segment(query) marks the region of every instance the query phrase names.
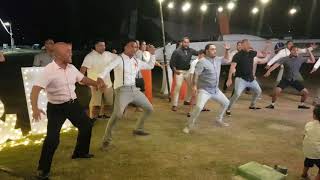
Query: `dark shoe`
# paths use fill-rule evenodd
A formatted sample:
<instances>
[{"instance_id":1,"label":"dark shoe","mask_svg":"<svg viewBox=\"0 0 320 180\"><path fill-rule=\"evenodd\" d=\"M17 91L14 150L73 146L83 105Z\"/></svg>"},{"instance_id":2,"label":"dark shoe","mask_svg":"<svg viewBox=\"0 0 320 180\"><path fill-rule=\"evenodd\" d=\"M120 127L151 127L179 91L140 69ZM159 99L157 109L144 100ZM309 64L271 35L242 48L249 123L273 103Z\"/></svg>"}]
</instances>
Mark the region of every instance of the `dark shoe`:
<instances>
[{"instance_id":1,"label":"dark shoe","mask_svg":"<svg viewBox=\"0 0 320 180\"><path fill-rule=\"evenodd\" d=\"M231 117L231 112L232 111L228 110L227 109L226 114L228 117Z\"/></svg>"},{"instance_id":2,"label":"dark shoe","mask_svg":"<svg viewBox=\"0 0 320 180\"><path fill-rule=\"evenodd\" d=\"M149 133L139 130L133 130L133 135L144 136L145 136L149 135Z\"/></svg>"},{"instance_id":3,"label":"dark shoe","mask_svg":"<svg viewBox=\"0 0 320 180\"><path fill-rule=\"evenodd\" d=\"M172 106L171 110L173 111L177 111L177 106Z\"/></svg>"},{"instance_id":4,"label":"dark shoe","mask_svg":"<svg viewBox=\"0 0 320 180\"><path fill-rule=\"evenodd\" d=\"M209 112L210 110L211 109L203 108L202 111L205 112Z\"/></svg>"},{"instance_id":5,"label":"dark shoe","mask_svg":"<svg viewBox=\"0 0 320 180\"><path fill-rule=\"evenodd\" d=\"M249 109L256 110L262 109L260 107L250 106Z\"/></svg>"},{"instance_id":6,"label":"dark shoe","mask_svg":"<svg viewBox=\"0 0 320 180\"><path fill-rule=\"evenodd\" d=\"M95 156L92 154L80 154L82 155L77 154L73 154L71 158L74 159L82 158L87 159L92 158Z\"/></svg>"},{"instance_id":7,"label":"dark shoe","mask_svg":"<svg viewBox=\"0 0 320 180\"><path fill-rule=\"evenodd\" d=\"M304 105L300 105L299 104L298 109L310 109L310 107Z\"/></svg>"},{"instance_id":8,"label":"dark shoe","mask_svg":"<svg viewBox=\"0 0 320 180\"><path fill-rule=\"evenodd\" d=\"M184 101L184 105L191 105L191 103L186 101Z\"/></svg>"},{"instance_id":9,"label":"dark shoe","mask_svg":"<svg viewBox=\"0 0 320 180\"><path fill-rule=\"evenodd\" d=\"M187 117L191 117L191 113L189 113L191 112L187 113Z\"/></svg>"},{"instance_id":10,"label":"dark shoe","mask_svg":"<svg viewBox=\"0 0 320 180\"><path fill-rule=\"evenodd\" d=\"M35 176L37 180L49 180L49 173L45 173L41 170L38 170L36 176Z\"/></svg>"},{"instance_id":11,"label":"dark shoe","mask_svg":"<svg viewBox=\"0 0 320 180\"><path fill-rule=\"evenodd\" d=\"M273 109L275 108L274 105L271 104L267 106L264 108Z\"/></svg>"}]
</instances>

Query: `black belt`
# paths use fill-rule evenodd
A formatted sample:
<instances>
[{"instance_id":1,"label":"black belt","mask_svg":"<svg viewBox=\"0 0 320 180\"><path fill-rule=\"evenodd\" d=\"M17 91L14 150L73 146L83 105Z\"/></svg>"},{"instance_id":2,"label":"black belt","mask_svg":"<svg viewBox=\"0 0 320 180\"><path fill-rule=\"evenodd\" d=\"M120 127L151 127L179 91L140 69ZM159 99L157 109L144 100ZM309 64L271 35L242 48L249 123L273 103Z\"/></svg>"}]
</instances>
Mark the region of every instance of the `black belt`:
<instances>
[{"instance_id":1,"label":"black belt","mask_svg":"<svg viewBox=\"0 0 320 180\"><path fill-rule=\"evenodd\" d=\"M78 99L70 99L70 100L62 104L72 104L78 101L76 100Z\"/></svg>"},{"instance_id":2,"label":"black belt","mask_svg":"<svg viewBox=\"0 0 320 180\"><path fill-rule=\"evenodd\" d=\"M48 103L48 104L57 106L61 105L65 105L72 104L77 102L77 99L70 99L70 100L65 102L61 104L53 104L49 102Z\"/></svg>"}]
</instances>

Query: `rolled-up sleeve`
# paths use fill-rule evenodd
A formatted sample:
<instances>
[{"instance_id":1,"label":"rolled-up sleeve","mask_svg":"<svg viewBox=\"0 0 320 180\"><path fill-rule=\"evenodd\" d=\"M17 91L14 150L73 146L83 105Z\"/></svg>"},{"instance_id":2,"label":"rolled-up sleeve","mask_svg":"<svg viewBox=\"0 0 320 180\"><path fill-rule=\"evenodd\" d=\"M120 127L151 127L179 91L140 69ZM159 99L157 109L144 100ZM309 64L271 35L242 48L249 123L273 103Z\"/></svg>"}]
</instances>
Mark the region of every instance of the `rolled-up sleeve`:
<instances>
[{"instance_id":1,"label":"rolled-up sleeve","mask_svg":"<svg viewBox=\"0 0 320 180\"><path fill-rule=\"evenodd\" d=\"M320 66L320 57L315 64L313 68L316 69L318 69Z\"/></svg>"},{"instance_id":2,"label":"rolled-up sleeve","mask_svg":"<svg viewBox=\"0 0 320 180\"><path fill-rule=\"evenodd\" d=\"M99 78L104 79L107 75L108 74L109 74L111 70L112 70L116 67L121 63L122 63L122 61L121 57L117 56L119 57L116 58L107 65L103 72L98 75Z\"/></svg>"},{"instance_id":3,"label":"rolled-up sleeve","mask_svg":"<svg viewBox=\"0 0 320 180\"><path fill-rule=\"evenodd\" d=\"M270 60L267 64L269 66L273 65L275 63L280 60L280 59L285 57L289 55L288 53L287 55L286 49L282 49L284 50L281 50L277 53L279 54L277 54L272 58Z\"/></svg>"},{"instance_id":4,"label":"rolled-up sleeve","mask_svg":"<svg viewBox=\"0 0 320 180\"><path fill-rule=\"evenodd\" d=\"M204 68L204 66L203 62L199 61L196 65L195 67L195 71L193 71L197 74L201 74L203 72Z\"/></svg>"}]
</instances>

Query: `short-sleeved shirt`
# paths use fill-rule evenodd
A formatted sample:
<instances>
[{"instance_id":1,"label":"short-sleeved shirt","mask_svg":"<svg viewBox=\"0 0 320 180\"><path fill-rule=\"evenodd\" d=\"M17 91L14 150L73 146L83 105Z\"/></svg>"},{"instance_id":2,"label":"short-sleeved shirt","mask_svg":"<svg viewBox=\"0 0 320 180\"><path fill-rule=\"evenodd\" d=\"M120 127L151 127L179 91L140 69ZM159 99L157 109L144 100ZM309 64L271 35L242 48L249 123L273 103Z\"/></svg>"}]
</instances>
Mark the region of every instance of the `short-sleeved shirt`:
<instances>
[{"instance_id":1,"label":"short-sleeved shirt","mask_svg":"<svg viewBox=\"0 0 320 180\"><path fill-rule=\"evenodd\" d=\"M192 56L196 56L198 53L197 51L191 48L186 48L178 47L173 53L171 57L170 64L171 68L175 67L178 70L186 70L186 71L190 69L190 64Z\"/></svg>"},{"instance_id":2,"label":"short-sleeved shirt","mask_svg":"<svg viewBox=\"0 0 320 180\"><path fill-rule=\"evenodd\" d=\"M318 120L314 120L310 122L308 122L305 126L305 130L303 142L303 152L305 156L306 157L310 159L320 159L320 123Z\"/></svg>"},{"instance_id":3,"label":"short-sleeved shirt","mask_svg":"<svg viewBox=\"0 0 320 180\"><path fill-rule=\"evenodd\" d=\"M75 85L76 82L80 82L83 78L84 76L76 67L71 64L67 64L66 69L64 69L57 65L55 61L54 61L50 63L45 67L44 68L42 73L38 80L36 81L35 85L44 88L47 94L48 101L53 104L61 104L68 101L72 99L76 99L77 97L75 91L76 86Z\"/></svg>"},{"instance_id":4,"label":"short-sleeved shirt","mask_svg":"<svg viewBox=\"0 0 320 180\"><path fill-rule=\"evenodd\" d=\"M43 52L38 54L34 57L34 59L33 66L40 67L44 67L46 66L53 61L53 57L48 53L47 52Z\"/></svg>"},{"instance_id":5,"label":"short-sleeved shirt","mask_svg":"<svg viewBox=\"0 0 320 180\"><path fill-rule=\"evenodd\" d=\"M278 62L279 64L283 64L284 66L284 71L282 79L288 80L290 81L294 81L299 79L300 73L300 69L303 63L307 62L307 58L303 58L302 56L292 57L294 56L290 56L282 58Z\"/></svg>"},{"instance_id":6,"label":"short-sleeved shirt","mask_svg":"<svg viewBox=\"0 0 320 180\"><path fill-rule=\"evenodd\" d=\"M82 65L83 66L87 68L87 76L92 79L95 80L97 80L99 74L103 72L106 66L115 59L118 55L112 53L107 51L101 54L94 50L88 54L85 58ZM110 76L110 74L108 74L104 79L104 81L106 84L108 88L112 87L112 82Z\"/></svg>"},{"instance_id":7,"label":"short-sleeved shirt","mask_svg":"<svg viewBox=\"0 0 320 180\"><path fill-rule=\"evenodd\" d=\"M235 77L239 77L245 80L250 82L254 80L253 70L254 58L255 56L256 58L257 52L255 51L248 51L248 52L241 50L243 51L240 51L234 55L232 61L233 63L237 63Z\"/></svg>"},{"instance_id":8,"label":"short-sleeved shirt","mask_svg":"<svg viewBox=\"0 0 320 180\"><path fill-rule=\"evenodd\" d=\"M224 59L223 57L219 57L211 58L206 57L206 58L199 61L196 65L195 69L195 73L199 75L197 87L199 88L197 89L202 89L208 92L209 93L214 94L217 92L219 85L219 80L221 68L221 64L222 64Z\"/></svg>"}]
</instances>

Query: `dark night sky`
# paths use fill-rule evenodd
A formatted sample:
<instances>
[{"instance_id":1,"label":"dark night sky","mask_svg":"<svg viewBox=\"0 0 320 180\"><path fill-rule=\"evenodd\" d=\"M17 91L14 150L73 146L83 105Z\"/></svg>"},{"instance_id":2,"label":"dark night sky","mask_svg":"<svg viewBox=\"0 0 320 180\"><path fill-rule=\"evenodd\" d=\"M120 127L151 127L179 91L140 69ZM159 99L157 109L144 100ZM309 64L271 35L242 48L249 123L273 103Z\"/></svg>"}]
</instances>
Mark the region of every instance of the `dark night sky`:
<instances>
[{"instance_id":1,"label":"dark night sky","mask_svg":"<svg viewBox=\"0 0 320 180\"><path fill-rule=\"evenodd\" d=\"M37 0L21 1L23 0L3 0L0 7L0 17L5 21L11 21L13 24L13 30L17 44L27 44L38 43L48 37L52 37L56 40L63 40L81 44L95 37L103 37L109 40L117 40L121 38L120 29L122 21L129 16L131 10L137 8L139 15L155 17L159 17L158 5L156 0L119 0L115 1L107 0L57 0L53 1ZM316 12L320 10L320 2L317 0L273 0L265 9L262 21L262 35L269 32L271 28L275 34L289 34L287 30L291 29L293 37L299 37L320 38L320 21ZM244 33L256 34L259 21L259 17L252 17L249 11L259 0L238 0L237 7L231 17L231 30L240 30ZM193 4L193 10L187 15L183 15L180 11L180 7L174 12L169 12L166 8L164 13L166 17L170 16L170 20L186 23L193 25L199 23L200 12L198 10L201 1L197 0L190 0ZM288 9L293 5L300 8L298 14L293 18L288 17ZM209 11L204 17L204 23L209 20L213 20L215 15L214 7L209 7ZM9 38L2 27L0 29L0 43L5 42L9 42ZM207 0L207 2L228 2L221 0ZM180 0L175 0L178 4L185 1ZM312 7L314 7L314 13L312 13ZM144 28L138 28L139 31Z\"/></svg>"}]
</instances>

